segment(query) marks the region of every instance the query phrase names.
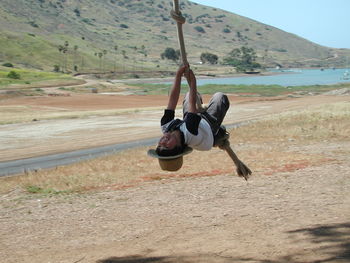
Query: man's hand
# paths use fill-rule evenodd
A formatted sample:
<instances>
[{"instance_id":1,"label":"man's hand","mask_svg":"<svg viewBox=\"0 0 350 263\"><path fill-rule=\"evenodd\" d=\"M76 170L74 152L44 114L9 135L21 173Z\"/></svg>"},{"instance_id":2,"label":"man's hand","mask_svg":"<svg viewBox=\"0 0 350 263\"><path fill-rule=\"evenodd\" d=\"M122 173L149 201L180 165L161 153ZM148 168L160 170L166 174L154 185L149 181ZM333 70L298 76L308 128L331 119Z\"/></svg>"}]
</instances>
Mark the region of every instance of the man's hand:
<instances>
[{"instance_id":1,"label":"man's hand","mask_svg":"<svg viewBox=\"0 0 350 263\"><path fill-rule=\"evenodd\" d=\"M190 87L191 88L197 88L196 82L196 78L192 70L190 68L188 72L185 72L185 76Z\"/></svg>"},{"instance_id":2,"label":"man's hand","mask_svg":"<svg viewBox=\"0 0 350 263\"><path fill-rule=\"evenodd\" d=\"M191 69L187 70L189 71L185 71L185 76L187 80L189 87L189 98L188 102L189 107L188 108L188 112L195 113L199 112L197 110L196 104L197 100L197 88L195 75Z\"/></svg>"},{"instance_id":3,"label":"man's hand","mask_svg":"<svg viewBox=\"0 0 350 263\"><path fill-rule=\"evenodd\" d=\"M189 65L187 64L188 65L184 65L180 66L178 70L177 71L176 76L180 78L184 75L185 75L186 71L190 70L189 69Z\"/></svg>"},{"instance_id":4,"label":"man's hand","mask_svg":"<svg viewBox=\"0 0 350 263\"><path fill-rule=\"evenodd\" d=\"M246 180L248 180L249 176L253 173L252 172L237 156L232 149L229 142L228 138L220 142L220 145L217 145L220 149L225 150L233 161L236 167L237 174L241 177L242 177Z\"/></svg>"},{"instance_id":5,"label":"man's hand","mask_svg":"<svg viewBox=\"0 0 350 263\"><path fill-rule=\"evenodd\" d=\"M237 164L236 163L236 168L237 174L241 177L242 177L247 181L249 177L252 173L250 169L241 161L239 160Z\"/></svg>"}]
</instances>

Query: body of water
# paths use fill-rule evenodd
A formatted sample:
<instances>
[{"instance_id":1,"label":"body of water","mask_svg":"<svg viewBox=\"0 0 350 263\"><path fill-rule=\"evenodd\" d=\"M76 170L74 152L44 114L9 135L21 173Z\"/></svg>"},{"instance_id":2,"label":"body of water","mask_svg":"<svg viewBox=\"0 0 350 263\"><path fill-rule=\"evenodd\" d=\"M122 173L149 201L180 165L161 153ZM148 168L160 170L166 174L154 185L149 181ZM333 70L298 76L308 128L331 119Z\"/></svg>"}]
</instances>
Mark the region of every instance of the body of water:
<instances>
[{"instance_id":1,"label":"body of water","mask_svg":"<svg viewBox=\"0 0 350 263\"><path fill-rule=\"evenodd\" d=\"M197 79L197 85L199 86L207 84L237 84L254 85L252 84L261 85L271 85L292 86L315 85L327 85L341 83L350 82L350 79L345 77L346 76L346 72L350 72L350 70L346 69L326 69L322 70L318 69L295 69L291 70L285 71L284 72L276 70L271 70L271 72L279 73L273 75L267 76L253 75L249 75L241 77L220 78L208 79Z\"/></svg>"}]
</instances>

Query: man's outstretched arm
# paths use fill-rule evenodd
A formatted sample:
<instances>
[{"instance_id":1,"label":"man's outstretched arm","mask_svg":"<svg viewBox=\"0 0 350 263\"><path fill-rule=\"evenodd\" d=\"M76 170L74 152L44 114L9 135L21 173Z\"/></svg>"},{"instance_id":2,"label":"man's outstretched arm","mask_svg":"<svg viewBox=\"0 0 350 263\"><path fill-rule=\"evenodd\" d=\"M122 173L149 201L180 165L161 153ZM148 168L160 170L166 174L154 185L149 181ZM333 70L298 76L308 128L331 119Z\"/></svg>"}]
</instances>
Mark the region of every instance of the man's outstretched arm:
<instances>
[{"instance_id":1,"label":"man's outstretched arm","mask_svg":"<svg viewBox=\"0 0 350 263\"><path fill-rule=\"evenodd\" d=\"M180 67L176 73L176 74L173 85L171 89L169 94L169 98L167 108L169 110L175 110L179 99L181 88L181 78L185 71L188 66L184 66Z\"/></svg>"},{"instance_id":2,"label":"man's outstretched arm","mask_svg":"<svg viewBox=\"0 0 350 263\"><path fill-rule=\"evenodd\" d=\"M241 177L242 177L246 180L248 180L249 177L252 173L250 169L239 159L232 149L229 141L227 137L226 139L222 141L220 145L218 145L220 149L225 150L233 161L236 167L237 174Z\"/></svg>"},{"instance_id":3,"label":"man's outstretched arm","mask_svg":"<svg viewBox=\"0 0 350 263\"><path fill-rule=\"evenodd\" d=\"M197 99L197 89L196 78L192 70L188 70L190 71L187 73L185 73L189 87L189 107L188 112L195 113L197 113L197 109L196 105Z\"/></svg>"}]
</instances>

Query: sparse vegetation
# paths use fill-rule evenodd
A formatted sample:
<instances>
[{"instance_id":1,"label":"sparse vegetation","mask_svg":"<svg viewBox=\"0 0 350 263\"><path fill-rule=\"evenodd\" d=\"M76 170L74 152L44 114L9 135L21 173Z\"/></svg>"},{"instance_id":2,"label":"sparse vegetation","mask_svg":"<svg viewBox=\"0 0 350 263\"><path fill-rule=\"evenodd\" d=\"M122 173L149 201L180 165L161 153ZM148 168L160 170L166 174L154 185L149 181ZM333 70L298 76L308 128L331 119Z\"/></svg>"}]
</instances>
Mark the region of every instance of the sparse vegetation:
<instances>
[{"instance_id":1,"label":"sparse vegetation","mask_svg":"<svg viewBox=\"0 0 350 263\"><path fill-rule=\"evenodd\" d=\"M35 185L28 185L26 188L27 192L33 194L53 195L63 194L67 194L71 192L69 191L59 191L52 188L50 188L44 189Z\"/></svg>"},{"instance_id":2,"label":"sparse vegetation","mask_svg":"<svg viewBox=\"0 0 350 263\"><path fill-rule=\"evenodd\" d=\"M81 80L77 80L68 75L64 74L57 73L51 72L33 71L27 70L22 70L18 69L18 70L7 72L9 71L0 71L0 89L5 88L10 84L26 85L23 88L30 88L35 85L42 86L48 86L57 85L57 83L69 83L73 84L81 83ZM19 78L9 78L8 75L10 74L13 76L21 77ZM51 84L48 82L52 82Z\"/></svg>"}]
</instances>

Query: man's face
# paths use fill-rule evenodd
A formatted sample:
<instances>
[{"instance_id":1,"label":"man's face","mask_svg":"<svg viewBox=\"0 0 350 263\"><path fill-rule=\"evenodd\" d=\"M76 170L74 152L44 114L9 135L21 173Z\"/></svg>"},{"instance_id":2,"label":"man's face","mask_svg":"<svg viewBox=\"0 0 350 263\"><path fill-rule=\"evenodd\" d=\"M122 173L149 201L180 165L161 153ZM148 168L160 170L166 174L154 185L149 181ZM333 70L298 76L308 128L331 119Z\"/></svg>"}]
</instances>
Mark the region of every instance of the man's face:
<instances>
[{"instance_id":1,"label":"man's face","mask_svg":"<svg viewBox=\"0 0 350 263\"><path fill-rule=\"evenodd\" d=\"M160 139L158 143L158 146L163 148L172 149L178 144L177 138L174 132L170 133L164 133L164 134Z\"/></svg>"}]
</instances>

